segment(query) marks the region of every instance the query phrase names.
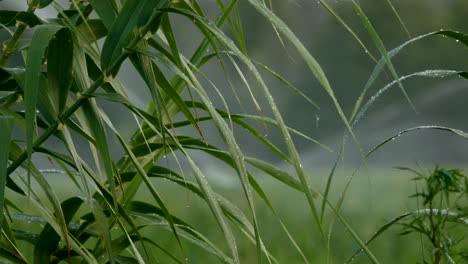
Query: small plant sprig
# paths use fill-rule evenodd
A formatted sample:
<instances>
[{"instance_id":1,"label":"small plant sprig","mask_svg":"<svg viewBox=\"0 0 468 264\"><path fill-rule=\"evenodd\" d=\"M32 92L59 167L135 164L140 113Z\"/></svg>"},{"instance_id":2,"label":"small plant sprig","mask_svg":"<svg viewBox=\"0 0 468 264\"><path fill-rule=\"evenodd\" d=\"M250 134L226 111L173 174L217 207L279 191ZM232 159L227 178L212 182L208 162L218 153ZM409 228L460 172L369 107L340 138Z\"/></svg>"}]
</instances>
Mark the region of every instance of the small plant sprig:
<instances>
[{"instance_id":1,"label":"small plant sprig","mask_svg":"<svg viewBox=\"0 0 468 264\"><path fill-rule=\"evenodd\" d=\"M423 263L432 263L436 264L441 263L442 259L446 259L448 263L456 263L454 257L465 258L464 253L455 251L454 247L462 241L464 237L458 238L454 238L449 229L460 226L460 223L464 223L464 229L468 224L468 220L466 216L468 213L467 209L468 193L468 177L462 173L460 169L447 169L436 167L429 176L409 168L399 168L410 171L418 175L413 180L419 182L423 182L423 188L410 197L418 199L418 206L422 205L422 209L418 209L417 214L412 214L408 220L403 225L403 230L402 234L419 233L429 241L431 246L431 261L423 260Z\"/></svg>"}]
</instances>

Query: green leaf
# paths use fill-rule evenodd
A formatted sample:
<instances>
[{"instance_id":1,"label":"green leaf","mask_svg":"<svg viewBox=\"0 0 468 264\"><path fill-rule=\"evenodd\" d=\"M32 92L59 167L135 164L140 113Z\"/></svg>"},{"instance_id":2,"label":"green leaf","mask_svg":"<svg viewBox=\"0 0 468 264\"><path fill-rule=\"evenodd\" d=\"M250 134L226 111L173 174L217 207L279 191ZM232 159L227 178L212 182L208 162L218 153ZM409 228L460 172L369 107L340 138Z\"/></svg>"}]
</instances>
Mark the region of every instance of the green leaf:
<instances>
[{"instance_id":1,"label":"green leaf","mask_svg":"<svg viewBox=\"0 0 468 264\"><path fill-rule=\"evenodd\" d=\"M117 12L113 0L89 0L90 3L107 29L110 30L113 24L115 19L117 16Z\"/></svg>"},{"instance_id":2,"label":"green leaf","mask_svg":"<svg viewBox=\"0 0 468 264\"><path fill-rule=\"evenodd\" d=\"M34 263L48 263L52 258L52 254L56 251L60 241L60 237L58 233L54 230L50 224L47 224L43 229L34 248ZM80 207L83 202L79 197L73 197L61 203L61 207L63 211L66 223L69 224L75 214Z\"/></svg>"},{"instance_id":3,"label":"green leaf","mask_svg":"<svg viewBox=\"0 0 468 264\"><path fill-rule=\"evenodd\" d=\"M33 27L39 24L42 24L42 22L34 13L21 11L1 10L0 11L0 24L1 24L7 27L15 26L16 23L19 22L23 23L32 28Z\"/></svg>"},{"instance_id":4,"label":"green leaf","mask_svg":"<svg viewBox=\"0 0 468 264\"><path fill-rule=\"evenodd\" d=\"M54 1L55 0L40 0L39 3L38 8L44 8L46 7Z\"/></svg>"},{"instance_id":5,"label":"green leaf","mask_svg":"<svg viewBox=\"0 0 468 264\"><path fill-rule=\"evenodd\" d=\"M383 42L377 32L372 25L370 21L361 8L356 2L355 0L352 0L353 6L357 12L360 19L365 27L368 31L376 46L379 51L384 59L392 75L395 80L399 80L398 74L397 74L392 62L391 61ZM412 108L416 111L416 110L400 81L398 84L403 94Z\"/></svg>"},{"instance_id":6,"label":"green leaf","mask_svg":"<svg viewBox=\"0 0 468 264\"><path fill-rule=\"evenodd\" d=\"M169 1L165 0L161 0L157 1L153 0L141 0L139 1L126 1L121 11L115 20L104 43L101 58L101 67L103 71L107 73L110 69L110 66L114 63L117 58L125 52L124 50L127 46L134 38L139 31L148 21L155 11L156 9L169 6ZM113 73L117 72L118 69L114 69Z\"/></svg>"},{"instance_id":7,"label":"green leaf","mask_svg":"<svg viewBox=\"0 0 468 264\"><path fill-rule=\"evenodd\" d=\"M107 29L101 20L95 19L88 19L86 22L79 25L77 27L78 30L85 39L87 43L93 43L98 40L104 37L108 34L108 30Z\"/></svg>"},{"instance_id":8,"label":"green leaf","mask_svg":"<svg viewBox=\"0 0 468 264\"><path fill-rule=\"evenodd\" d=\"M399 132L393 136L386 139L377 145L368 152L366 156L369 156L378 149L385 145L386 144L407 133L410 132L421 130L437 130L449 132L459 136L465 139L468 139L468 133L465 132L461 130L448 127L431 125L429 126L419 126L407 129Z\"/></svg>"},{"instance_id":9,"label":"green leaf","mask_svg":"<svg viewBox=\"0 0 468 264\"><path fill-rule=\"evenodd\" d=\"M246 160L249 163L259 169L278 180L287 185L301 192L304 192L303 185L302 187L301 182L285 171L280 169L277 167L267 162L254 158L247 157ZM315 198L317 195L315 192L314 194Z\"/></svg>"},{"instance_id":10,"label":"green leaf","mask_svg":"<svg viewBox=\"0 0 468 264\"><path fill-rule=\"evenodd\" d=\"M32 155L32 150L36 113L36 107L41 71L41 67L45 51L51 39L62 27L55 25L45 25L39 27L35 32L32 38L30 46L28 50L26 65L26 72L24 92L25 101L26 127L27 156L30 159Z\"/></svg>"},{"instance_id":11,"label":"green leaf","mask_svg":"<svg viewBox=\"0 0 468 264\"><path fill-rule=\"evenodd\" d=\"M7 172L8 162L10 150L10 142L12 135L13 122L13 118L6 116L0 116L0 227L2 226L3 220L3 208L5 192L5 187L7 179Z\"/></svg>"},{"instance_id":12,"label":"green leaf","mask_svg":"<svg viewBox=\"0 0 468 264\"><path fill-rule=\"evenodd\" d=\"M71 31L67 28L61 28L55 35L49 44L47 56L47 70L48 86L51 99L57 113L60 114L63 112L72 82L73 43Z\"/></svg>"},{"instance_id":13,"label":"green leaf","mask_svg":"<svg viewBox=\"0 0 468 264\"><path fill-rule=\"evenodd\" d=\"M94 99L87 99L82 105L88 124L94 139L95 139L96 147L100 155L104 168L109 186L110 191L115 195L115 182L113 172L111 156L109 150L108 141L103 124L101 119L101 115L97 106Z\"/></svg>"},{"instance_id":14,"label":"green leaf","mask_svg":"<svg viewBox=\"0 0 468 264\"><path fill-rule=\"evenodd\" d=\"M372 263L376 264L380 263L374 255L369 249L366 245L359 237L355 231L353 229L341 215L333 206L329 204L330 207L335 214L345 227L347 231L351 234L354 239L366 254Z\"/></svg>"}]
</instances>

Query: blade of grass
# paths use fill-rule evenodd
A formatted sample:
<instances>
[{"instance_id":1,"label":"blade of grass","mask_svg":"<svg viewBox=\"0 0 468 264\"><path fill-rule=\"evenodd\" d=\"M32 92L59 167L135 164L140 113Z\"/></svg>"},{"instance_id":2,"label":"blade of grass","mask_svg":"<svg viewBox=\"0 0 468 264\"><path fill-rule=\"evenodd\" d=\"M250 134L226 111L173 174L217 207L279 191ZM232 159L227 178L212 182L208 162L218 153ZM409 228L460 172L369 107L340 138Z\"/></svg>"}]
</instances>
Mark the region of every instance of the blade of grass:
<instances>
[{"instance_id":1,"label":"blade of grass","mask_svg":"<svg viewBox=\"0 0 468 264\"><path fill-rule=\"evenodd\" d=\"M50 42L47 54L47 72L48 86L51 100L54 104L55 110L57 114L62 114L68 97L68 93L72 83L72 73L73 47L72 36L70 30L66 28L63 28L58 31Z\"/></svg>"},{"instance_id":2,"label":"blade of grass","mask_svg":"<svg viewBox=\"0 0 468 264\"><path fill-rule=\"evenodd\" d=\"M139 1L126 1L122 9L116 18L103 45L101 59L101 68L106 75L113 75L118 71L118 67L109 72L111 66L116 60L119 57L123 54L124 50L132 40L136 30L138 30L146 24L155 11L157 9L169 6L169 1L165 0L158 1L148 0L143 0Z\"/></svg>"},{"instance_id":3,"label":"blade of grass","mask_svg":"<svg viewBox=\"0 0 468 264\"><path fill-rule=\"evenodd\" d=\"M389 69L395 80L399 80L398 74L397 74L395 69L392 63L382 40L372 25L370 21L361 8L356 2L355 0L352 0L353 6L357 12L359 17L361 20L364 26L373 40L377 48L385 60L386 64ZM398 85L409 104L414 111L417 112L412 102L406 92L406 91L400 81Z\"/></svg>"},{"instance_id":4,"label":"blade of grass","mask_svg":"<svg viewBox=\"0 0 468 264\"><path fill-rule=\"evenodd\" d=\"M12 135L13 123L13 119L8 116L0 116L0 226L3 226L3 219L4 213L3 211L4 205L5 187L7 179L7 168L10 150L10 142Z\"/></svg>"}]
</instances>

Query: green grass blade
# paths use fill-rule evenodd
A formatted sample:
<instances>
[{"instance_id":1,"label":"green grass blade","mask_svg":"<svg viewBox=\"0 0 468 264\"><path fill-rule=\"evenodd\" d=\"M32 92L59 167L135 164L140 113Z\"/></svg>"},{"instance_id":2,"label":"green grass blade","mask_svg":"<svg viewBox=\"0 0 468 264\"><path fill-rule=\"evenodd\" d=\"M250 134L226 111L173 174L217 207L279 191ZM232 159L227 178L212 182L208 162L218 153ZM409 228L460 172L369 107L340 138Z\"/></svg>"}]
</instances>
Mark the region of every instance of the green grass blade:
<instances>
[{"instance_id":1,"label":"green grass blade","mask_svg":"<svg viewBox=\"0 0 468 264\"><path fill-rule=\"evenodd\" d=\"M395 80L399 79L398 75L392 63L382 40L372 25L370 21L361 8L356 2L355 0L352 0L353 6L357 12L359 17L361 20L364 26L373 40L377 48L385 60L386 64L389 69ZM414 111L417 112L412 102L406 92L406 91L401 83L402 82L398 82L398 86L399 86L403 94Z\"/></svg>"},{"instance_id":2,"label":"green grass blade","mask_svg":"<svg viewBox=\"0 0 468 264\"><path fill-rule=\"evenodd\" d=\"M126 1L121 11L115 20L104 43L101 58L101 64L102 70L108 75L109 67L125 52L124 50L131 41L135 35L136 30L137 31L148 22L149 18L152 16L156 9L166 7L170 4L167 0L153 1L155 0L142 0L140 1ZM113 69L114 74L118 69Z\"/></svg>"},{"instance_id":3,"label":"green grass blade","mask_svg":"<svg viewBox=\"0 0 468 264\"><path fill-rule=\"evenodd\" d=\"M330 204L329 205L330 207L345 227L347 231L351 234L354 239L359 245L361 248L366 254L372 263L376 264L380 263L374 255L369 249L366 245L359 237L354 231L353 229L341 215L340 213L336 211L334 207Z\"/></svg>"},{"instance_id":4,"label":"green grass blade","mask_svg":"<svg viewBox=\"0 0 468 264\"><path fill-rule=\"evenodd\" d=\"M87 123L95 140L96 146L101 158L104 168L109 186L110 191L115 195L115 182L113 173L111 156L109 150L108 141L102 121L100 113L96 103L90 99L81 105L87 120Z\"/></svg>"},{"instance_id":5,"label":"green grass blade","mask_svg":"<svg viewBox=\"0 0 468 264\"><path fill-rule=\"evenodd\" d=\"M370 58L374 61L376 61L375 57L371 54L369 50L357 35L352 29L333 9L327 2L323 0L319 0L319 3L345 28L353 37L363 49Z\"/></svg>"},{"instance_id":6,"label":"green grass blade","mask_svg":"<svg viewBox=\"0 0 468 264\"><path fill-rule=\"evenodd\" d=\"M247 157L246 156L246 161L250 164L259 169L278 180L287 185L301 192L305 192L303 186L300 181L299 181L291 175L285 171L269 163L255 158ZM317 195L314 191L314 196L316 197Z\"/></svg>"},{"instance_id":7,"label":"green grass blade","mask_svg":"<svg viewBox=\"0 0 468 264\"><path fill-rule=\"evenodd\" d=\"M465 77L468 73L464 72L457 71L451 70L437 69L435 70L427 70L419 72L412 73L412 74L400 77L398 80L395 80L385 86L376 92L366 103L355 116L355 117L352 123L353 126L360 121L373 103L385 92L396 84L402 82L407 79L414 77L442 78L447 77L456 76Z\"/></svg>"},{"instance_id":8,"label":"green grass blade","mask_svg":"<svg viewBox=\"0 0 468 264\"><path fill-rule=\"evenodd\" d=\"M133 164L139 175L142 179L148 188L152 196L160 207L163 212L165 217L169 224L174 235L177 240L180 247L182 248L182 245L180 239L176 230L174 222L170 213L167 207L163 201L160 195L149 178L145 170L140 163L138 159L124 140L112 124L106 115L103 114L102 117L103 119L112 130L115 134L121 145Z\"/></svg>"},{"instance_id":9,"label":"green grass blade","mask_svg":"<svg viewBox=\"0 0 468 264\"><path fill-rule=\"evenodd\" d=\"M407 35L409 39L411 39L411 35L403 20L402 19L399 14L395 7L390 0L387 0L388 5L390 6L394 14L398 20L403 29Z\"/></svg>"},{"instance_id":10,"label":"green grass blade","mask_svg":"<svg viewBox=\"0 0 468 264\"><path fill-rule=\"evenodd\" d=\"M222 229L229 247L231 250L232 256L234 260L234 263L240 263L236 242L234 235L230 227L226 221L224 215L223 215L219 204L213 191L204 174L188 155L187 158L194 173L197 181L201 189L205 196L211 210L221 228Z\"/></svg>"},{"instance_id":11,"label":"green grass blade","mask_svg":"<svg viewBox=\"0 0 468 264\"><path fill-rule=\"evenodd\" d=\"M279 80L296 93L308 101L308 102L319 110L320 108L318 104L311 99L287 80L264 64L256 62L260 66Z\"/></svg>"},{"instance_id":12,"label":"green grass blade","mask_svg":"<svg viewBox=\"0 0 468 264\"><path fill-rule=\"evenodd\" d=\"M440 126L430 125L428 126L419 126L410 128L399 132L391 137L388 138L384 140L380 143L371 149L367 154L367 156L371 155L374 152L379 149L386 144L403 135L409 132L411 132L421 130L437 130L449 132L459 136L465 139L468 139L468 133L465 132L461 130L448 127Z\"/></svg>"},{"instance_id":13,"label":"green grass blade","mask_svg":"<svg viewBox=\"0 0 468 264\"><path fill-rule=\"evenodd\" d=\"M379 236L389 228L403 219L412 214L410 213L406 213L404 214L399 216L389 221L382 226L372 235L370 239L365 242L366 247L368 245ZM351 263L357 255L361 253L364 250L361 248L355 252L345 263Z\"/></svg>"},{"instance_id":14,"label":"green grass blade","mask_svg":"<svg viewBox=\"0 0 468 264\"><path fill-rule=\"evenodd\" d=\"M51 100L55 107L56 112L60 114L63 112L72 82L72 73L73 47L72 36L70 30L66 28L63 28L56 33L54 37L50 42L47 55L47 72L48 86Z\"/></svg>"},{"instance_id":15,"label":"green grass blade","mask_svg":"<svg viewBox=\"0 0 468 264\"><path fill-rule=\"evenodd\" d=\"M7 172L8 162L10 150L10 142L12 135L13 123L13 119L8 116L0 116L0 227L3 226L3 217L4 215L3 210L5 191L5 187L7 179Z\"/></svg>"}]
</instances>

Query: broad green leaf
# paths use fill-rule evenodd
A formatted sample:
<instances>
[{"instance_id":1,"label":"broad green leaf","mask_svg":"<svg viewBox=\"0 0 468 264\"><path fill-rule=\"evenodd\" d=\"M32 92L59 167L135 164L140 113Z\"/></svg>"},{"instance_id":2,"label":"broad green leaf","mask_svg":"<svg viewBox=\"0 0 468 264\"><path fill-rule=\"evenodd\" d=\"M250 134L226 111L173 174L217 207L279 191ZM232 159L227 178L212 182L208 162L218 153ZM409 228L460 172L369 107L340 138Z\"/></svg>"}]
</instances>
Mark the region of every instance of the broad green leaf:
<instances>
[{"instance_id":1,"label":"broad green leaf","mask_svg":"<svg viewBox=\"0 0 468 264\"><path fill-rule=\"evenodd\" d=\"M85 39L87 43L93 43L98 40L104 37L108 34L108 31L104 24L103 24L101 20L95 19L88 19L86 22L79 25L77 27L81 34Z\"/></svg>"},{"instance_id":2,"label":"broad green leaf","mask_svg":"<svg viewBox=\"0 0 468 264\"><path fill-rule=\"evenodd\" d=\"M110 30L112 26L117 15L117 11L113 3L115 1L111 0L89 0L89 1L91 5L99 16L105 26L108 30Z\"/></svg>"},{"instance_id":3,"label":"broad green leaf","mask_svg":"<svg viewBox=\"0 0 468 264\"><path fill-rule=\"evenodd\" d=\"M32 155L33 140L34 136L36 113L36 106L39 87L39 83L41 72L41 67L45 51L51 39L62 27L55 25L46 25L38 28L32 37L31 45L28 50L26 65L26 76L24 88L26 123L26 132L27 154L29 160Z\"/></svg>"},{"instance_id":4,"label":"broad green leaf","mask_svg":"<svg viewBox=\"0 0 468 264\"><path fill-rule=\"evenodd\" d=\"M42 21L34 14L30 12L19 11L1 10L0 11L0 24L1 24L7 27L15 26L16 23L19 22L23 23L28 26L32 28L39 24L42 24Z\"/></svg>"},{"instance_id":5,"label":"broad green leaf","mask_svg":"<svg viewBox=\"0 0 468 264\"><path fill-rule=\"evenodd\" d=\"M7 179L7 169L9 157L10 149L10 143L12 135L13 123L13 118L6 116L0 116L0 226L3 226L3 218L4 214L3 212L5 191L5 187Z\"/></svg>"},{"instance_id":6,"label":"broad green leaf","mask_svg":"<svg viewBox=\"0 0 468 264\"><path fill-rule=\"evenodd\" d=\"M39 0L39 3L38 8L44 8L46 7L54 1L55 0Z\"/></svg>"},{"instance_id":7,"label":"broad green leaf","mask_svg":"<svg viewBox=\"0 0 468 264\"><path fill-rule=\"evenodd\" d=\"M73 41L71 31L67 28L63 28L57 32L52 40L50 41L47 54L47 72L48 86L51 100L54 105L56 111L59 115L63 112L72 82L72 72L73 50Z\"/></svg>"},{"instance_id":8,"label":"broad green leaf","mask_svg":"<svg viewBox=\"0 0 468 264\"><path fill-rule=\"evenodd\" d=\"M101 58L101 64L102 70L108 74L111 66L116 60L119 57L125 52L124 50L137 35L135 33L139 31L148 21L152 15L156 12L157 9L169 6L169 1L165 0L161 0L157 1L153 0L142 0L140 1L126 1L125 4L115 20L104 43ZM119 69L112 69L112 73L114 73Z\"/></svg>"},{"instance_id":9,"label":"broad green leaf","mask_svg":"<svg viewBox=\"0 0 468 264\"><path fill-rule=\"evenodd\" d=\"M47 263L53 258L52 254L56 251L60 241L60 237L54 229L48 223L42 230L37 242L34 248L34 263ZM66 223L68 225L79 208L83 201L77 197L73 197L61 203L62 210L63 210Z\"/></svg>"}]
</instances>

